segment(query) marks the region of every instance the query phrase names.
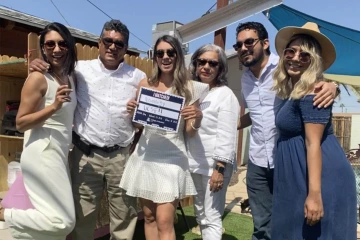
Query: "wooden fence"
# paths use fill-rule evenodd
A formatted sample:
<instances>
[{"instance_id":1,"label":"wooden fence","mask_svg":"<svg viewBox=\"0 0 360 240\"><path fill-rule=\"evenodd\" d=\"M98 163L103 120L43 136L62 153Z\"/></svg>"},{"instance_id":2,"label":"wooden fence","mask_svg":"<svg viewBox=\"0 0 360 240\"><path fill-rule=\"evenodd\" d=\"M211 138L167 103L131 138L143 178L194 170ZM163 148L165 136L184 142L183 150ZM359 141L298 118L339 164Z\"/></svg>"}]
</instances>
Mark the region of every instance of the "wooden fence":
<instances>
[{"instance_id":1,"label":"wooden fence","mask_svg":"<svg viewBox=\"0 0 360 240\"><path fill-rule=\"evenodd\" d=\"M349 150L350 149L351 129L351 116L333 116L332 124L333 124L334 135L337 137L341 146L344 150L345 152Z\"/></svg>"},{"instance_id":2,"label":"wooden fence","mask_svg":"<svg viewBox=\"0 0 360 240\"><path fill-rule=\"evenodd\" d=\"M26 59L22 58L14 57L15 56L0 55L0 63L16 62L20 61L24 61Z\"/></svg>"},{"instance_id":3,"label":"wooden fence","mask_svg":"<svg viewBox=\"0 0 360 240\"><path fill-rule=\"evenodd\" d=\"M146 58L142 58L126 54L124 58L124 62L141 70L149 77L150 77L152 70L153 65L151 60ZM78 60L90 60L98 58L99 51L97 47L91 47L87 45L83 45L79 43L76 43L77 54ZM40 50L39 37L36 33L30 33L28 36L28 58L29 62L36 58L41 58Z\"/></svg>"}]
</instances>

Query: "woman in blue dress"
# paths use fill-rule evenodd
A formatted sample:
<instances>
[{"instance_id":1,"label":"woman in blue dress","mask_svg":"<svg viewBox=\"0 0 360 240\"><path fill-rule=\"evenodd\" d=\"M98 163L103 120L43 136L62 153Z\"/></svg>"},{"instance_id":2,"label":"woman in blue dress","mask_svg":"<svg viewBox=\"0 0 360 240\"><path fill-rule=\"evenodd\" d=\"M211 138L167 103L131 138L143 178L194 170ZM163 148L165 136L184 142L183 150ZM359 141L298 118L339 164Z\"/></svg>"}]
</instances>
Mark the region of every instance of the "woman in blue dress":
<instances>
[{"instance_id":1,"label":"woman in blue dress","mask_svg":"<svg viewBox=\"0 0 360 240\"><path fill-rule=\"evenodd\" d=\"M317 24L308 22L302 27L287 27L280 30L277 35L275 41L276 49L280 57L279 65L274 73L274 89L279 97L287 100L279 111L276 118L276 125L280 133L275 160L272 224L272 240L355 240L357 223L356 212L356 193L354 173L337 139L333 133L332 122L332 106L325 108L313 107L314 85L323 78L323 72L335 61L336 55L335 48L331 41L324 35L320 33Z\"/></svg>"}]
</instances>

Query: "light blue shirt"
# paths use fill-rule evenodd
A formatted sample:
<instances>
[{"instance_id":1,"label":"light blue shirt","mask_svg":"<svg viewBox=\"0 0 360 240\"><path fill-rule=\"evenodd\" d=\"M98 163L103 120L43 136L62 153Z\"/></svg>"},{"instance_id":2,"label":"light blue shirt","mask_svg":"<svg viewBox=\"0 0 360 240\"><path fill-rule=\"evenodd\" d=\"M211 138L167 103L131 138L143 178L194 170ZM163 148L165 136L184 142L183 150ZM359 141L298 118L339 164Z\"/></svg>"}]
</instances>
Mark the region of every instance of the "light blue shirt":
<instances>
[{"instance_id":1,"label":"light blue shirt","mask_svg":"<svg viewBox=\"0 0 360 240\"><path fill-rule=\"evenodd\" d=\"M269 168L274 168L274 155L276 148L276 144L278 133L275 124L275 118L276 114L281 107L284 100L277 98L275 92L271 89L274 83L272 75L279 61L279 57L271 53L267 64L264 68L258 80L248 68L243 75L241 80L242 84L242 96L246 107L248 108L252 122L250 138L249 160L254 164L261 167Z\"/></svg>"}]
</instances>

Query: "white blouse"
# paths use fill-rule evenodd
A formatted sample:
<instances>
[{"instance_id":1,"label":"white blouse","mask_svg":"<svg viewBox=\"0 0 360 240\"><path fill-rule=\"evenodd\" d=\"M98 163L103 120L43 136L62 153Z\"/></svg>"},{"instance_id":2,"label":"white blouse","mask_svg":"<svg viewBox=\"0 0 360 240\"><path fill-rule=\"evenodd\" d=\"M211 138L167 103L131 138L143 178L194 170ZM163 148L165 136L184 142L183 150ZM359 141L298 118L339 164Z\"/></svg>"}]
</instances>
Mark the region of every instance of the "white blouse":
<instances>
[{"instance_id":1,"label":"white blouse","mask_svg":"<svg viewBox=\"0 0 360 240\"><path fill-rule=\"evenodd\" d=\"M238 100L232 90L226 86L212 88L200 105L203 115L201 126L196 135L192 137L187 137L187 149L189 161L190 172L204 175L211 176L217 160L222 161L227 163L225 174L225 176L230 176L232 172L232 166L236 161L237 124L239 118L240 108Z\"/></svg>"}]
</instances>

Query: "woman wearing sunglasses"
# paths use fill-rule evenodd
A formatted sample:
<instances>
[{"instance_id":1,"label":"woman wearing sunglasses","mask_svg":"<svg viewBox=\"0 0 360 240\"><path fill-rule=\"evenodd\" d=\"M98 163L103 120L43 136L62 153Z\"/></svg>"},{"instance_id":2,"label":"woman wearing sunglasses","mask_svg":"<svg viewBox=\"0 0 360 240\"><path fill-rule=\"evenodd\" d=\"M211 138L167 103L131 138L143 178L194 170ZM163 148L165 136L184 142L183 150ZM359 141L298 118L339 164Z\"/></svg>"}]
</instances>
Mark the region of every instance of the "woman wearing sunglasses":
<instances>
[{"instance_id":1,"label":"woman wearing sunglasses","mask_svg":"<svg viewBox=\"0 0 360 240\"><path fill-rule=\"evenodd\" d=\"M14 239L55 240L64 240L74 227L75 221L74 202L72 194L68 169L68 156L74 112L77 103L72 76L77 59L76 55L75 42L68 29L60 23L51 23L45 27L40 36L40 46L43 59L51 65L48 73L33 72L29 75L22 89L20 105L16 120L18 131L25 132L24 139L24 147L21 157L21 166L25 187L34 208L25 210L10 208L0 209L0 220L5 220L9 225Z\"/></svg>"},{"instance_id":2,"label":"woman wearing sunglasses","mask_svg":"<svg viewBox=\"0 0 360 240\"><path fill-rule=\"evenodd\" d=\"M319 31L318 26L314 23L307 23L302 27L287 27L280 30L277 35L275 42L277 51L280 57L279 64L274 73L275 84L274 89L279 97L287 100L276 116L276 124L280 134L278 142L275 160L273 205L272 218L272 239L284 239L351 240L356 239L356 193L354 173L337 139L333 134L332 121L332 106L325 108L313 107L314 85L323 79L323 72L331 66L336 57L335 47L329 39Z\"/></svg>"},{"instance_id":3,"label":"woman wearing sunglasses","mask_svg":"<svg viewBox=\"0 0 360 240\"><path fill-rule=\"evenodd\" d=\"M197 194L194 198L194 206L197 223L199 224L202 237L205 240L218 240L222 239L223 228L222 227L222 216L224 211L227 188L236 163L235 156L237 125L239 117L239 104L238 100L232 91L227 85L227 76L228 68L226 55L222 48L213 44L207 44L196 50L192 56L190 66L190 71L193 79L205 83L209 85L210 91L202 102L200 106L203 116L203 122L201 127L193 138L187 138L187 147L189 159L190 170L196 188Z\"/></svg>"},{"instance_id":4,"label":"woman wearing sunglasses","mask_svg":"<svg viewBox=\"0 0 360 240\"><path fill-rule=\"evenodd\" d=\"M157 40L154 47L153 70L151 78L140 81L139 87L150 88L160 92L169 93L185 97L185 106L182 110L179 129L176 133L145 126L137 146L127 163L121 180L120 187L126 190L127 195L138 197L142 205L145 219L145 233L146 239L175 240L174 221L174 216L179 200L191 195L195 195L196 191L190 174L184 138L184 133L192 137L200 127L202 120L202 114L198 109L200 97L207 92L208 85L188 80L185 67L183 51L180 42L172 36L164 35ZM137 105L137 101L133 100L128 103L127 110L132 117ZM135 124L139 129L144 126Z\"/></svg>"}]
</instances>

